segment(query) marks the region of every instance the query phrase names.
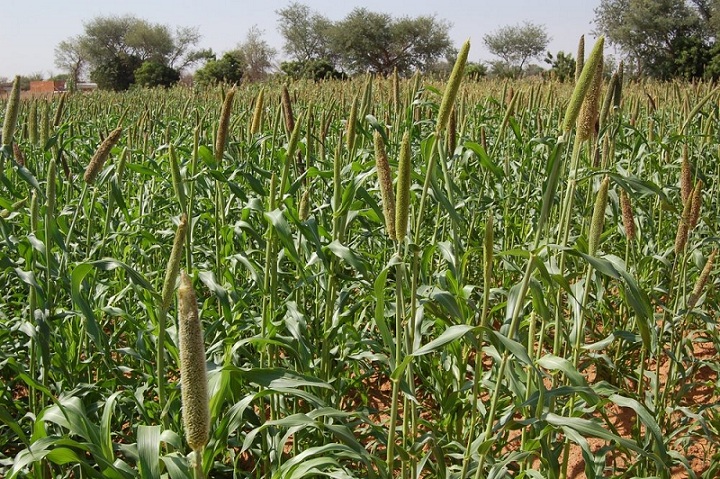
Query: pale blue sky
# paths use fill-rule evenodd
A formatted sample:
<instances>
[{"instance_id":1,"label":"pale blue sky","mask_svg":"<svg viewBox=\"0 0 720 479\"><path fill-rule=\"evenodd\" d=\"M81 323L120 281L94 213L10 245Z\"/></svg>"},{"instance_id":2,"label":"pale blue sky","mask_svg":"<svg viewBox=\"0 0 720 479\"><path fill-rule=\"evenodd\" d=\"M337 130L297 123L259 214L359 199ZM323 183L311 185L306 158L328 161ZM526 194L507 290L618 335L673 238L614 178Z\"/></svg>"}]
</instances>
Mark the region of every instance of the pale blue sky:
<instances>
[{"instance_id":1,"label":"pale blue sky","mask_svg":"<svg viewBox=\"0 0 720 479\"><path fill-rule=\"evenodd\" d=\"M0 28L0 77L41 72L46 75L60 72L54 65L54 48L60 41L83 32L83 22L98 16L131 14L149 21L174 26L195 26L203 36L200 46L221 53L232 48L244 38L249 28L257 24L264 32L264 38L282 54L282 37L277 31L277 16L275 12L289 4L290 0L231 1L209 0L202 1L180 0L122 0L118 1L88 0L3 0L2 21ZM450 36L457 47L470 37L471 42L470 61L484 61L493 59L482 43L482 36L500 27L529 21L546 26L552 40L548 47L553 54L560 50L574 53L580 34L586 34L587 43L592 42L594 10L601 0L450 0L440 1L418 0L378 0L351 2L335 0L306 0L301 2L333 20L340 20L355 7L361 6L373 11L399 16L434 15L451 23Z\"/></svg>"}]
</instances>

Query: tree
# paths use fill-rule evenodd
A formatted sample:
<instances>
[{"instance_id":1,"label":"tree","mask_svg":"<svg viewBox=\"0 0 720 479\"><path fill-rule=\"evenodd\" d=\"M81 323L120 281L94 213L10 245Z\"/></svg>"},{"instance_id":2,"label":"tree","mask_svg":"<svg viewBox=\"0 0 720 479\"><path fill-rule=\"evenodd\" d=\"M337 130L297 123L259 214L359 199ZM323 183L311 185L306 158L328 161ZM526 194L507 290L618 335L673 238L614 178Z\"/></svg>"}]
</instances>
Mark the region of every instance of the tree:
<instances>
[{"instance_id":1,"label":"tree","mask_svg":"<svg viewBox=\"0 0 720 479\"><path fill-rule=\"evenodd\" d=\"M521 25L509 25L502 27L494 32L483 36L483 41L492 54L500 57L511 71L521 71L527 61L537 57L545 50L550 39L543 25L536 25L530 22L526 22Z\"/></svg>"},{"instance_id":2,"label":"tree","mask_svg":"<svg viewBox=\"0 0 720 479\"><path fill-rule=\"evenodd\" d=\"M242 79L246 67L246 63L241 51L231 51L225 53L220 60L209 60L204 67L198 69L195 75L195 81L201 85L209 85L216 84L221 82L235 84L239 83Z\"/></svg>"},{"instance_id":3,"label":"tree","mask_svg":"<svg viewBox=\"0 0 720 479\"><path fill-rule=\"evenodd\" d=\"M279 29L284 39L283 51L289 55L293 61L303 62L331 58L328 36L333 23L324 16L311 10L308 6L297 2L292 2L285 8L276 11L279 17L278 22Z\"/></svg>"},{"instance_id":4,"label":"tree","mask_svg":"<svg viewBox=\"0 0 720 479\"><path fill-rule=\"evenodd\" d=\"M718 31L714 29L715 22L720 22L720 1L695 0L689 3L684 0L601 0L600 4L595 10L595 22L599 33L605 35L609 42L619 47L630 60L637 63L642 74L661 79L668 79L679 76L689 78L702 77L705 73L705 68L713 59L712 47Z\"/></svg>"},{"instance_id":5,"label":"tree","mask_svg":"<svg viewBox=\"0 0 720 479\"><path fill-rule=\"evenodd\" d=\"M236 50L242 53L246 65L244 75L245 78L250 81L258 81L266 78L269 70L272 66L272 61L277 53L262 37L263 32L255 24L248 32L244 41L238 45Z\"/></svg>"},{"instance_id":6,"label":"tree","mask_svg":"<svg viewBox=\"0 0 720 479\"><path fill-rule=\"evenodd\" d=\"M364 8L356 8L341 21L335 24L330 31L331 46L344 68L354 73L368 71L388 75L396 68L400 74L407 74L416 69L424 70L452 51L452 46L449 36L449 24L432 16L422 16L414 18L406 17L394 19L388 14L372 12Z\"/></svg>"},{"instance_id":7,"label":"tree","mask_svg":"<svg viewBox=\"0 0 720 479\"><path fill-rule=\"evenodd\" d=\"M180 74L178 70L159 62L150 60L144 62L134 73L136 84L141 86L150 88L159 86L168 87L175 85L180 79Z\"/></svg>"},{"instance_id":8,"label":"tree","mask_svg":"<svg viewBox=\"0 0 720 479\"><path fill-rule=\"evenodd\" d=\"M483 77L487 76L488 71L487 66L481 63L471 62L467 62L465 69L465 75L470 79L476 81Z\"/></svg>"},{"instance_id":9,"label":"tree","mask_svg":"<svg viewBox=\"0 0 720 479\"><path fill-rule=\"evenodd\" d=\"M92 71L90 76L91 80L98 84L98 88L107 90L120 91L126 90L135 83L135 72L143 63L139 57L121 52L98 63Z\"/></svg>"},{"instance_id":10,"label":"tree","mask_svg":"<svg viewBox=\"0 0 720 479\"><path fill-rule=\"evenodd\" d=\"M560 50L554 57L549 51L545 59L544 58L545 63L550 64L551 68L550 72L552 76L561 82L569 81L574 79L576 67L576 61L570 53L566 53ZM608 69L607 71L612 71L612 69Z\"/></svg>"},{"instance_id":11,"label":"tree","mask_svg":"<svg viewBox=\"0 0 720 479\"><path fill-rule=\"evenodd\" d=\"M178 27L174 32L166 25L154 24L130 15L124 16L102 16L96 17L85 23L83 34L60 43L56 49L56 65L67 70L76 81L86 63L89 68L91 79L97 82L100 87L118 90L126 89L135 82L135 72L146 60L178 71L203 57L190 48L199 41L200 36L194 28Z\"/></svg>"},{"instance_id":12,"label":"tree","mask_svg":"<svg viewBox=\"0 0 720 479\"><path fill-rule=\"evenodd\" d=\"M55 47L55 66L68 74L68 90L72 91L76 85L80 80L87 62L86 55L82 48L80 37L71 37L70 39L62 41Z\"/></svg>"},{"instance_id":13,"label":"tree","mask_svg":"<svg viewBox=\"0 0 720 479\"><path fill-rule=\"evenodd\" d=\"M340 79L345 78L344 74L335 69L333 65L327 60L321 59L319 60L296 61L282 62L280 66L281 71L291 78L296 80L301 78L315 80L317 81L327 79Z\"/></svg>"}]
</instances>

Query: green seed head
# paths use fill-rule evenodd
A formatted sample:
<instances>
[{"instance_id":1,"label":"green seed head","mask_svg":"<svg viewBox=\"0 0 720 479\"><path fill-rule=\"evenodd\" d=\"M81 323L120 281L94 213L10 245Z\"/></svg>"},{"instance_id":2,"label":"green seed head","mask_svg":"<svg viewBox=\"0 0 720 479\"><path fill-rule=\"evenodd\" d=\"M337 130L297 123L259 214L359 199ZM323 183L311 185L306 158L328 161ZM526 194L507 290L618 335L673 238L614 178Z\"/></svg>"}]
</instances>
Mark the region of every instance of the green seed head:
<instances>
[{"instance_id":1,"label":"green seed head","mask_svg":"<svg viewBox=\"0 0 720 479\"><path fill-rule=\"evenodd\" d=\"M232 111L234 97L236 90L234 87L227 92L224 100L218 125L215 146L215 159L218 163L222 160L225 150L227 140L227 136L230 122L230 118Z\"/></svg>"},{"instance_id":2,"label":"green seed head","mask_svg":"<svg viewBox=\"0 0 720 479\"><path fill-rule=\"evenodd\" d=\"M684 206L676 234L674 249L675 254L678 255L683 252L689 236L689 225L692 208L692 201L687 201Z\"/></svg>"},{"instance_id":3,"label":"green seed head","mask_svg":"<svg viewBox=\"0 0 720 479\"><path fill-rule=\"evenodd\" d=\"M376 167L383 204L383 212L387 234L392 240L396 240L396 231L395 220L396 222L395 199L392 177L382 136L379 132L375 131L374 136L374 142Z\"/></svg>"},{"instance_id":4,"label":"green seed head","mask_svg":"<svg viewBox=\"0 0 720 479\"><path fill-rule=\"evenodd\" d=\"M28 129L29 139L32 144L35 145L38 143L39 134L38 121L38 110L37 101L33 101L31 107L28 120Z\"/></svg>"},{"instance_id":5,"label":"green seed head","mask_svg":"<svg viewBox=\"0 0 720 479\"><path fill-rule=\"evenodd\" d=\"M57 173L55 160L54 159L49 162L47 172L46 195L46 213L50 218L54 214L56 202L56 179Z\"/></svg>"},{"instance_id":6,"label":"green seed head","mask_svg":"<svg viewBox=\"0 0 720 479\"><path fill-rule=\"evenodd\" d=\"M399 77L397 69L398 68L394 68L392 78L393 100L393 106L396 113L399 112L401 104L400 93L400 86Z\"/></svg>"},{"instance_id":7,"label":"green seed head","mask_svg":"<svg viewBox=\"0 0 720 479\"><path fill-rule=\"evenodd\" d=\"M702 205L702 192L704 185L703 180L698 180L692 194L691 201L691 207L690 214L688 222L688 226L689 232L693 230L697 224L699 218Z\"/></svg>"},{"instance_id":8,"label":"green seed head","mask_svg":"<svg viewBox=\"0 0 720 479\"><path fill-rule=\"evenodd\" d=\"M252 121L250 131L251 135L256 135L260 130L261 125L262 121L263 107L264 93L264 89L261 89L256 99Z\"/></svg>"},{"instance_id":9,"label":"green seed head","mask_svg":"<svg viewBox=\"0 0 720 479\"><path fill-rule=\"evenodd\" d=\"M170 144L169 151L172 183L174 191L179 203L182 212L186 213L186 196L183 182L180 170L180 168L174 145Z\"/></svg>"},{"instance_id":10,"label":"green seed head","mask_svg":"<svg viewBox=\"0 0 720 479\"><path fill-rule=\"evenodd\" d=\"M170 258L167 264L165 277L162 290L162 299L161 304L163 311L168 311L171 303L172 297L180 267L187 228L187 217L184 213L177 228L172 249Z\"/></svg>"},{"instance_id":11,"label":"green seed head","mask_svg":"<svg viewBox=\"0 0 720 479\"><path fill-rule=\"evenodd\" d=\"M295 127L295 120L293 114L291 101L289 93L287 86L284 85L282 90L281 97L281 101L285 124L287 134L290 135L293 131Z\"/></svg>"},{"instance_id":12,"label":"green seed head","mask_svg":"<svg viewBox=\"0 0 720 479\"><path fill-rule=\"evenodd\" d=\"M585 54L585 39L584 35L581 35L578 45L576 60L575 80L578 81L584 66Z\"/></svg>"},{"instance_id":13,"label":"green seed head","mask_svg":"<svg viewBox=\"0 0 720 479\"><path fill-rule=\"evenodd\" d=\"M618 80L613 91L613 104L614 108L620 108L621 103L622 99L622 94L624 75L624 63L622 60L619 64L617 72L618 76Z\"/></svg>"},{"instance_id":14,"label":"green seed head","mask_svg":"<svg viewBox=\"0 0 720 479\"><path fill-rule=\"evenodd\" d=\"M16 128L20 102L20 77L16 76L13 83L12 89L9 96L6 108L6 112L3 124L2 137L2 145L11 145L13 142L13 138Z\"/></svg>"},{"instance_id":15,"label":"green seed head","mask_svg":"<svg viewBox=\"0 0 720 479\"><path fill-rule=\"evenodd\" d=\"M191 279L184 271L181 276L178 292L178 313L182 413L186 438L189 446L196 452L202 450L209 440L210 418L206 363L202 326L199 316L198 305Z\"/></svg>"},{"instance_id":16,"label":"green seed head","mask_svg":"<svg viewBox=\"0 0 720 479\"><path fill-rule=\"evenodd\" d=\"M47 102L45 102L41 117L40 130L40 136L41 146L44 148L47 143L49 139L50 131L49 106Z\"/></svg>"},{"instance_id":17,"label":"green seed head","mask_svg":"<svg viewBox=\"0 0 720 479\"><path fill-rule=\"evenodd\" d=\"M570 100L567 107L563 121L562 132L568 132L572 129L576 122L581 108L588 91L595 80L596 71L603 62L603 57L604 37L600 37L597 41L588 59L585 63Z\"/></svg>"},{"instance_id":18,"label":"green seed head","mask_svg":"<svg viewBox=\"0 0 720 479\"><path fill-rule=\"evenodd\" d=\"M622 214L622 221L628 241L633 241L636 236L636 232L634 220L634 216L630 199L625 190L623 189L620 193L620 203Z\"/></svg>"},{"instance_id":19,"label":"green seed head","mask_svg":"<svg viewBox=\"0 0 720 479\"><path fill-rule=\"evenodd\" d=\"M603 62L600 62L595 70L595 75L581 107L578 123L578 136L581 141L587 140L595 136L596 132L595 127L598 120L599 106L599 101L602 89L603 69Z\"/></svg>"},{"instance_id":20,"label":"green seed head","mask_svg":"<svg viewBox=\"0 0 720 479\"><path fill-rule=\"evenodd\" d=\"M605 215L605 211L608 199L609 177L606 176L603 180L597 194L594 206L588 238L588 251L591 256L596 254L602 232L604 228Z\"/></svg>"},{"instance_id":21,"label":"green seed head","mask_svg":"<svg viewBox=\"0 0 720 479\"><path fill-rule=\"evenodd\" d=\"M682 150L682 157L680 181L680 186L682 202L683 205L689 200L692 193L692 173L689 158L688 147L685 143Z\"/></svg>"},{"instance_id":22,"label":"green seed head","mask_svg":"<svg viewBox=\"0 0 720 479\"><path fill-rule=\"evenodd\" d=\"M354 151L356 136L356 127L358 111L358 98L359 97L355 96L352 103L349 116L346 127L346 143L347 149L350 154Z\"/></svg>"},{"instance_id":23,"label":"green seed head","mask_svg":"<svg viewBox=\"0 0 720 479\"><path fill-rule=\"evenodd\" d=\"M463 76L465 66L467 62L470 46L470 42L468 39L461 48L446 86L438 114L438 119L436 125L436 130L438 133L446 129L449 121L450 114L456 98Z\"/></svg>"},{"instance_id":24,"label":"green seed head","mask_svg":"<svg viewBox=\"0 0 720 479\"><path fill-rule=\"evenodd\" d=\"M39 207L37 193L36 191L33 191L30 204L30 226L32 234L37 234L39 225Z\"/></svg>"},{"instance_id":25,"label":"green seed head","mask_svg":"<svg viewBox=\"0 0 720 479\"><path fill-rule=\"evenodd\" d=\"M299 219L304 222L309 217L310 207L310 190L309 188L304 191L300 201L299 210Z\"/></svg>"},{"instance_id":26,"label":"green seed head","mask_svg":"<svg viewBox=\"0 0 720 479\"><path fill-rule=\"evenodd\" d=\"M105 139L98 148L92 158L86 169L84 176L84 181L88 184L93 184L109 155L112 149L118 142L122 134L122 128L115 128Z\"/></svg>"},{"instance_id":27,"label":"green seed head","mask_svg":"<svg viewBox=\"0 0 720 479\"><path fill-rule=\"evenodd\" d=\"M693 309L697 302L700 298L709 278L709 276L712 271L714 263L717 253L717 249L714 249L709 256L703 269L695 284L688 301L687 308L689 310Z\"/></svg>"},{"instance_id":28,"label":"green seed head","mask_svg":"<svg viewBox=\"0 0 720 479\"><path fill-rule=\"evenodd\" d=\"M61 94L60 98L54 119L53 124L54 127L58 127L60 124L66 101L67 92Z\"/></svg>"}]
</instances>

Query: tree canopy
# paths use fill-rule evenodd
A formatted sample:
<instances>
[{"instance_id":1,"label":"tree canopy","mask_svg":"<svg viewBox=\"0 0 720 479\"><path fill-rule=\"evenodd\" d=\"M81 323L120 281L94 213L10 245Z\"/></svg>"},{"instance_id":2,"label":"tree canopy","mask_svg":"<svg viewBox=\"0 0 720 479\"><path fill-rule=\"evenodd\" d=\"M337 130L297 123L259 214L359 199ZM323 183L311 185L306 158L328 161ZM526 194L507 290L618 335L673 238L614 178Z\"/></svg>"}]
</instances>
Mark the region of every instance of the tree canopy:
<instances>
[{"instance_id":1,"label":"tree canopy","mask_svg":"<svg viewBox=\"0 0 720 479\"><path fill-rule=\"evenodd\" d=\"M224 53L219 60L213 59L209 60L204 66L196 71L195 76L195 81L199 84L204 85L222 83L227 83L234 84L239 83L242 79L247 65L243 53L238 50L235 50Z\"/></svg>"},{"instance_id":2,"label":"tree canopy","mask_svg":"<svg viewBox=\"0 0 720 479\"><path fill-rule=\"evenodd\" d=\"M502 65L496 65L496 70L500 69L515 73L520 72L529 60L537 57L545 51L550 39L544 26L526 22L522 24L504 26L493 32L483 36L483 41L490 52L502 60Z\"/></svg>"},{"instance_id":3,"label":"tree canopy","mask_svg":"<svg viewBox=\"0 0 720 479\"><path fill-rule=\"evenodd\" d=\"M162 78L164 82L171 78L179 77L180 71L203 56L193 49L201 37L195 28L179 27L173 30L168 25L154 24L130 15L125 16L103 16L95 17L84 25L84 33L59 43L55 50L55 62L58 67L66 70L74 81L78 81L86 64L90 72L90 77L102 88L117 90L126 89L136 82L135 73L147 61L153 66L147 66L143 77L146 82L150 78ZM161 75L157 75L160 71L160 66L165 72ZM155 74L146 75L151 69ZM176 74L170 74L169 69L174 70Z\"/></svg>"},{"instance_id":4,"label":"tree canopy","mask_svg":"<svg viewBox=\"0 0 720 479\"><path fill-rule=\"evenodd\" d=\"M605 35L609 42L619 48L630 62L635 64L640 74L660 79L683 78L702 78L715 79L720 76L720 45L717 40L720 29L720 0L602 0L595 11L595 22L599 33Z\"/></svg>"},{"instance_id":5,"label":"tree canopy","mask_svg":"<svg viewBox=\"0 0 720 479\"><path fill-rule=\"evenodd\" d=\"M332 56L329 44L328 36L332 23L328 18L312 10L306 5L296 2L292 2L286 7L277 11L278 19L278 27L284 39L283 51L289 55L292 61L304 62L312 60L328 59Z\"/></svg>"},{"instance_id":6,"label":"tree canopy","mask_svg":"<svg viewBox=\"0 0 720 479\"><path fill-rule=\"evenodd\" d=\"M331 74L339 68L350 74L368 71L389 75L395 68L404 75L416 69L426 70L439 60L451 54L453 50L449 35L450 24L433 16L424 16L395 18L388 14L371 11L365 8L355 8L342 20L334 22L297 1L278 11L278 27L284 39L284 51L292 57L283 70L295 72L310 72L317 69L313 66L323 65L322 71ZM313 67L305 67L307 62L312 62Z\"/></svg>"}]
</instances>

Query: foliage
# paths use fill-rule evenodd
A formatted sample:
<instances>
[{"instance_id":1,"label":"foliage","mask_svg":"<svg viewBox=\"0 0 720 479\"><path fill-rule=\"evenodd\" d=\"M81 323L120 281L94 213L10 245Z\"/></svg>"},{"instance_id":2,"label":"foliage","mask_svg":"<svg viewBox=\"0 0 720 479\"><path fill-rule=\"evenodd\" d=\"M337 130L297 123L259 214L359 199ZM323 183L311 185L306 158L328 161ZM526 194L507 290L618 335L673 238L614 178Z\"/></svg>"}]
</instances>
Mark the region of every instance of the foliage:
<instances>
[{"instance_id":1,"label":"foliage","mask_svg":"<svg viewBox=\"0 0 720 479\"><path fill-rule=\"evenodd\" d=\"M345 77L342 73L336 70L328 60L320 59L316 60L296 61L290 61L282 62L280 66L281 71L292 79L310 79L314 80L339 79Z\"/></svg>"},{"instance_id":2,"label":"foliage","mask_svg":"<svg viewBox=\"0 0 720 479\"><path fill-rule=\"evenodd\" d=\"M720 16L720 2L694 1L690 4L684 0L602 0L595 12L595 22L599 32L605 35L609 41L619 47L631 61L639 65L639 74L665 80L678 77L690 79L695 78L717 78L717 73L713 67L715 54L714 46L717 41L717 20Z\"/></svg>"},{"instance_id":3,"label":"foliage","mask_svg":"<svg viewBox=\"0 0 720 479\"><path fill-rule=\"evenodd\" d=\"M574 81L576 66L576 61L571 54L560 51L554 56L548 51L544 62L551 65L550 75L561 82ZM605 68L605 71L612 71L612 69Z\"/></svg>"},{"instance_id":4,"label":"foliage","mask_svg":"<svg viewBox=\"0 0 720 479\"><path fill-rule=\"evenodd\" d=\"M416 69L425 70L435 62L452 51L452 45L448 34L449 24L432 16L406 17L395 19L387 14L372 12L364 8L355 8L341 21L336 23L330 32L332 50L338 56L340 64L348 71L354 73L369 71L389 76L396 68L400 74L407 74Z\"/></svg>"},{"instance_id":5,"label":"foliage","mask_svg":"<svg viewBox=\"0 0 720 479\"><path fill-rule=\"evenodd\" d=\"M262 32L257 26L253 26L248 32L244 41L240 43L236 49L240 56L244 59L245 65L244 77L249 81L260 81L267 77L269 70L272 66L272 62L277 52L262 38Z\"/></svg>"},{"instance_id":6,"label":"foliage","mask_svg":"<svg viewBox=\"0 0 720 479\"><path fill-rule=\"evenodd\" d=\"M468 78L474 80L478 80L483 77L487 76L488 72L487 66L485 64L472 62L468 62L465 69L465 73Z\"/></svg>"},{"instance_id":7,"label":"foliage","mask_svg":"<svg viewBox=\"0 0 720 479\"><path fill-rule=\"evenodd\" d=\"M12 150L0 149L0 474L4 478L311 478L561 478L717 477L720 332L717 328L720 173L717 163L720 92L712 82L633 82L594 89L589 67L575 85L535 79L469 82L458 68L450 85L419 73L411 78L370 76L342 81L248 84L241 87L145 89L20 99L20 105L0 100L0 111L18 112ZM180 267L196 292L206 356L192 366L207 373L211 427L206 449L190 453L183 424L181 357L173 274ZM578 114L591 126L589 139L576 135ZM393 185L395 189L395 236L388 229ZM589 114L583 90L605 106Z\"/></svg>"},{"instance_id":8,"label":"foliage","mask_svg":"<svg viewBox=\"0 0 720 479\"><path fill-rule=\"evenodd\" d=\"M135 83L135 71L144 63L140 57L120 52L117 55L105 58L103 61L95 64L90 76L91 80L96 83L100 89L104 89L116 91L126 90Z\"/></svg>"},{"instance_id":9,"label":"foliage","mask_svg":"<svg viewBox=\"0 0 720 479\"><path fill-rule=\"evenodd\" d=\"M242 52L236 50L224 53L222 57L218 60L210 60L201 68L196 71L194 81L201 85L210 85L220 83L224 83L235 84L240 83L246 70L247 66L245 58Z\"/></svg>"},{"instance_id":10,"label":"foliage","mask_svg":"<svg viewBox=\"0 0 720 479\"><path fill-rule=\"evenodd\" d=\"M328 18L312 10L306 5L296 2L292 2L286 7L277 11L279 30L284 39L283 51L289 55L292 61L299 62L314 61L331 58L331 53L329 43L329 33L332 23Z\"/></svg>"},{"instance_id":11,"label":"foliage","mask_svg":"<svg viewBox=\"0 0 720 479\"><path fill-rule=\"evenodd\" d=\"M389 75L396 67L400 74L406 75L417 69L427 71L439 60L453 52L448 32L450 27L449 23L432 16L426 16L394 18L388 14L373 12L365 8L355 8L342 20L334 22L301 3L293 2L287 7L277 11L279 29L284 39L284 51L292 57L285 69L292 72L291 76L308 76L311 72L326 73L319 70L326 63L330 65L326 72L341 70L351 74L369 72Z\"/></svg>"},{"instance_id":12,"label":"foliage","mask_svg":"<svg viewBox=\"0 0 720 479\"><path fill-rule=\"evenodd\" d=\"M160 24L154 24L130 15L124 16L100 16L92 19L84 25L84 34L58 43L55 52L56 66L67 71L75 82L79 80L86 65L90 70L90 78L97 82L99 87L115 90L128 89L134 82L135 70L147 61L175 70L179 72L208 54L191 49L200 39L200 35L195 28L179 27L173 32L170 27Z\"/></svg>"},{"instance_id":13,"label":"foliage","mask_svg":"<svg viewBox=\"0 0 720 479\"><path fill-rule=\"evenodd\" d=\"M134 72L135 82L137 85L150 88L159 86L168 87L175 85L180 79L180 74L177 70L157 61L146 61Z\"/></svg>"},{"instance_id":14,"label":"foliage","mask_svg":"<svg viewBox=\"0 0 720 479\"><path fill-rule=\"evenodd\" d=\"M527 61L537 57L544 51L550 40L545 27L530 22L526 22L522 25L504 26L493 32L483 36L483 41L491 53L501 58L507 67L503 71L515 74L521 72Z\"/></svg>"},{"instance_id":15,"label":"foliage","mask_svg":"<svg viewBox=\"0 0 720 479\"><path fill-rule=\"evenodd\" d=\"M55 48L55 66L63 71L67 73L69 81L73 84L77 84L82 78L83 73L87 63L87 59L82 47L81 39L78 37L73 37L60 42Z\"/></svg>"}]
</instances>

